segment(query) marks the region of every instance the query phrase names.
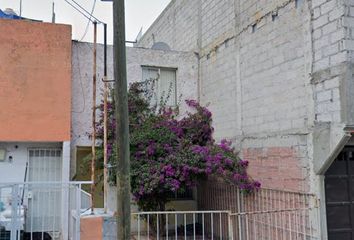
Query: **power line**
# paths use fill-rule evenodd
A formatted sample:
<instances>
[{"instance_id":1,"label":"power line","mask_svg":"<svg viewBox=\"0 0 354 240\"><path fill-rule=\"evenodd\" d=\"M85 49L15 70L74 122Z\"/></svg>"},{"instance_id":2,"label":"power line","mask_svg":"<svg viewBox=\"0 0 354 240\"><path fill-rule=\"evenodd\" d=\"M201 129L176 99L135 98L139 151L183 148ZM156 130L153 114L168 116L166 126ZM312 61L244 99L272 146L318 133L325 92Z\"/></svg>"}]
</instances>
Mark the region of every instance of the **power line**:
<instances>
[{"instance_id":1,"label":"power line","mask_svg":"<svg viewBox=\"0 0 354 240\"><path fill-rule=\"evenodd\" d=\"M92 18L94 19L99 23L103 23L102 21L97 18L93 15L93 11L95 6L95 2L96 2L95 0L93 8L90 14L90 12L89 12L77 2L74 0L70 0L73 2L80 8L85 12Z\"/></svg>"},{"instance_id":2,"label":"power line","mask_svg":"<svg viewBox=\"0 0 354 240\"><path fill-rule=\"evenodd\" d=\"M84 34L83 35L80 40L81 41L83 40L86 35L87 34L90 22L92 22L91 18L95 8L96 2L96 0L94 0L92 8L90 15L89 21L87 23ZM75 2L77 4L74 0L71 1Z\"/></svg>"},{"instance_id":3,"label":"power line","mask_svg":"<svg viewBox=\"0 0 354 240\"><path fill-rule=\"evenodd\" d=\"M80 13L86 18L90 21L93 22L89 16L88 16L80 10L70 2L67 0L63 0L76 10Z\"/></svg>"}]
</instances>

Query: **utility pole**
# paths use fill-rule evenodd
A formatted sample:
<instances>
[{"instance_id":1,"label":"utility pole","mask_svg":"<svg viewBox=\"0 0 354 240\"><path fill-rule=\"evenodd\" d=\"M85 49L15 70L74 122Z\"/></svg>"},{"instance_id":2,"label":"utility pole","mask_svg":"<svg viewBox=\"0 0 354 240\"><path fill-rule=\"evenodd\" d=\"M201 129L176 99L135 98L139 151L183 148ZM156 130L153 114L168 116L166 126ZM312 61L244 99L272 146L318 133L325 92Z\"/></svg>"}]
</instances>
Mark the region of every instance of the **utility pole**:
<instances>
[{"instance_id":1,"label":"utility pole","mask_svg":"<svg viewBox=\"0 0 354 240\"><path fill-rule=\"evenodd\" d=\"M104 74L103 78L104 82L104 213L107 213L107 201L108 193L107 195L108 187L108 154L107 150L108 146L108 126L107 128L108 114L107 104L108 98L108 93L107 72L107 24L103 23L104 29Z\"/></svg>"},{"instance_id":2,"label":"utility pole","mask_svg":"<svg viewBox=\"0 0 354 240\"><path fill-rule=\"evenodd\" d=\"M56 16L55 15L55 4L53 0L52 5L52 23L55 23Z\"/></svg>"},{"instance_id":3,"label":"utility pole","mask_svg":"<svg viewBox=\"0 0 354 240\"><path fill-rule=\"evenodd\" d=\"M22 17L22 0L20 0L20 17Z\"/></svg>"},{"instance_id":4,"label":"utility pole","mask_svg":"<svg viewBox=\"0 0 354 240\"><path fill-rule=\"evenodd\" d=\"M92 113L92 150L91 171L91 182L92 180L91 189L91 214L94 214L95 203L94 199L96 182L95 179L96 156L96 86L97 78L96 80L97 70L97 21L93 22L94 26L94 33L93 64L93 87L92 91L93 91Z\"/></svg>"},{"instance_id":5,"label":"utility pole","mask_svg":"<svg viewBox=\"0 0 354 240\"><path fill-rule=\"evenodd\" d=\"M122 240L130 240L131 211L130 180L130 164L129 141L129 131L128 108L127 80L126 65L125 33L125 7L124 0L114 0L113 5L114 53L114 68L115 90L115 109L117 125L116 138L118 156L117 163L117 239Z\"/></svg>"}]
</instances>

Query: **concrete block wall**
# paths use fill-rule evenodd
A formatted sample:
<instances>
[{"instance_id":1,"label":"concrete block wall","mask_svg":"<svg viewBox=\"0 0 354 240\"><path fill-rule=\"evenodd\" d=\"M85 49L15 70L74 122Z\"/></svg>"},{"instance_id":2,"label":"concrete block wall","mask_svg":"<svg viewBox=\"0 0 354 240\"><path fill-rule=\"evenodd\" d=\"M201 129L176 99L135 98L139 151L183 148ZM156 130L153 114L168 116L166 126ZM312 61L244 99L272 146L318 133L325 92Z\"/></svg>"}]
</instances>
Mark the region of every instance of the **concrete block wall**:
<instances>
[{"instance_id":1,"label":"concrete block wall","mask_svg":"<svg viewBox=\"0 0 354 240\"><path fill-rule=\"evenodd\" d=\"M254 177L261 180L266 187L278 187L296 190L308 190L311 151L309 151L309 129L314 125L314 99L310 76L312 64L311 5L306 1L270 0L229 0L225 1L200 1L197 21L198 29L190 38L198 40L191 47L198 43L199 49L200 67L199 72L200 100L202 104L208 105L213 114L215 133L216 139L227 138L232 139L244 158L249 159L251 163L250 172ZM145 38L156 33L156 28L168 20L168 15L165 11L146 34ZM189 5L181 1L174 1L168 8L174 8L182 4ZM139 41L139 46L150 48L152 43L145 41ZM169 41L167 36L159 35L168 45L173 45L173 41ZM286 165L292 165L293 173L290 177L286 170ZM282 162L281 167L275 164L278 160ZM179 31L175 37L179 38Z\"/></svg>"},{"instance_id":2,"label":"concrete block wall","mask_svg":"<svg viewBox=\"0 0 354 240\"><path fill-rule=\"evenodd\" d=\"M234 15L235 9L235 0L216 1L210 0L206 0L202 1L201 8L200 16L198 24L201 29L201 33L200 40L202 49L207 48L212 48L216 45L221 41L225 39L234 35L235 27L236 20Z\"/></svg>"},{"instance_id":3,"label":"concrete block wall","mask_svg":"<svg viewBox=\"0 0 354 240\"><path fill-rule=\"evenodd\" d=\"M202 96L202 102L211 102L211 106L222 111L214 116L216 137L231 137L240 148L243 157L251 162L249 172L255 179L260 179L264 187L298 190L304 191L309 189L309 166L306 134L312 123L313 107L313 99L309 77L311 61L311 46L310 13L305 3L297 7L293 1L241 1L235 4L236 20L239 24L234 26L234 37L219 47L228 46L228 58L223 56L219 48L210 55L205 68L217 74L217 70L212 71L213 60L222 62L221 58L227 63L225 67L233 71L231 76L225 76L228 81L224 86L222 76L218 75L217 80L211 78L211 73L201 76ZM204 87L209 82L218 83L220 91L218 95L226 98L224 102L216 101L208 93ZM227 92L232 94L227 98Z\"/></svg>"},{"instance_id":4,"label":"concrete block wall","mask_svg":"<svg viewBox=\"0 0 354 240\"><path fill-rule=\"evenodd\" d=\"M307 56L309 55L311 43L309 39L310 32L309 27L309 13L305 6L296 8L294 2L291 2L274 12L275 17L263 15L258 22L251 26L249 30L243 32L240 38L241 46L240 48L242 89L242 129L245 135L253 135L259 133L268 133L295 130L306 130L311 113L311 109L307 107L312 98L311 93L306 89L310 87L309 80L308 61Z\"/></svg>"},{"instance_id":5,"label":"concrete block wall","mask_svg":"<svg viewBox=\"0 0 354 240\"><path fill-rule=\"evenodd\" d=\"M200 100L203 105L207 105L213 114L213 125L216 130L214 137L219 140L225 138L236 140L236 133L238 132L237 117L238 115L236 102L237 88L235 78L237 73L236 60L234 55L235 47L235 40L233 39L227 43L222 45L214 52L208 54L208 55L201 58L200 68L201 76L200 87L201 91Z\"/></svg>"},{"instance_id":6,"label":"concrete block wall","mask_svg":"<svg viewBox=\"0 0 354 240\"><path fill-rule=\"evenodd\" d=\"M172 0L170 4L166 8L155 23L148 29L146 34L141 38L139 42L139 46L147 46L150 48L154 43L159 42L166 42L170 46L172 50L184 51L188 51L197 50L198 23L197 18L198 20L199 2L202 0Z\"/></svg>"},{"instance_id":7,"label":"concrete block wall","mask_svg":"<svg viewBox=\"0 0 354 240\"><path fill-rule=\"evenodd\" d=\"M264 160L253 160L252 166L257 170L261 166L271 166L274 149L292 153L290 157L282 157L283 162L297 162L298 171L294 179L304 179L308 184L299 183L296 187L291 183L289 187L299 190L319 191L316 181L320 181L312 166L327 161L332 150L325 156L316 154L314 150L321 148L321 140L317 139L316 126L328 126L326 133L320 139L330 138L333 146L339 144L338 140L344 135L343 126L354 124L354 84L352 80L354 75L353 63L354 51L354 0L270 0L182 1L174 0L146 33L138 45L148 48L152 46L152 42L145 41L152 35L172 46L179 47L173 43L182 41L183 26L168 26L182 31L175 31L173 36L165 36L166 31L159 31L158 27L167 23L173 8L174 14L187 8L196 9L193 26L197 25L187 38L196 40L188 47L183 46L184 50L194 50L198 46L199 62L199 99L204 104L208 104L214 115L215 138L219 139L224 137L233 139L236 146L247 158ZM269 185L277 185L269 176L265 176L255 171Z\"/></svg>"},{"instance_id":8,"label":"concrete block wall","mask_svg":"<svg viewBox=\"0 0 354 240\"><path fill-rule=\"evenodd\" d=\"M341 94L341 86L345 78L346 66L345 62L347 61L348 57L346 48L348 44L345 39L346 31L345 26L349 22L344 16L347 9L341 0L313 0L312 3L313 18L312 22L313 32L313 48L314 60L312 77L312 81L314 88L315 110L315 120L318 122L329 122L338 123L343 121Z\"/></svg>"}]
</instances>

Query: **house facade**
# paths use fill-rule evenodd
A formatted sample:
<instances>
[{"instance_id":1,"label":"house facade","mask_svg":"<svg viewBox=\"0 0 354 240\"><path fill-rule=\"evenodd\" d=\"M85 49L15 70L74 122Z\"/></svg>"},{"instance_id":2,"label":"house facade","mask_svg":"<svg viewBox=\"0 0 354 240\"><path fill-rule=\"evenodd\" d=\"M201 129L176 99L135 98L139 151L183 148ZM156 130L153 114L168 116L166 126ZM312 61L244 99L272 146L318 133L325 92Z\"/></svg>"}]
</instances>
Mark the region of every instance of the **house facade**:
<instances>
[{"instance_id":1,"label":"house facade","mask_svg":"<svg viewBox=\"0 0 354 240\"><path fill-rule=\"evenodd\" d=\"M76 209L87 205L89 194L81 190L82 185L70 181L79 180L78 171L80 162L91 153L92 110L93 45L89 43L71 41L71 27L66 25L17 20L0 20L0 29L3 34L0 38L0 72L2 76L0 83L0 105L4 109L0 116L0 239L18 238L12 232L25 232L35 238L36 234L48 234L53 239L78 239L76 233L81 229L74 221ZM159 86L160 94L169 87L173 87L171 102L174 105L185 99L195 99L197 95L197 58L193 52L171 51L157 45L156 49L127 48L128 83L152 79L164 79ZM97 105L102 101L103 91L103 45L99 44L97 50ZM113 79L113 47L108 45L108 79ZM115 210L115 194L110 194L109 210ZM21 212L18 224L13 224L14 215L17 211ZM80 191L81 202L79 206L76 189ZM195 203L189 203L192 209L196 208ZM14 211L15 202L18 209Z\"/></svg>"},{"instance_id":2,"label":"house facade","mask_svg":"<svg viewBox=\"0 0 354 240\"><path fill-rule=\"evenodd\" d=\"M52 236L60 236L64 238L68 233L67 217L68 213L68 193L62 190L62 185L48 185L54 182L69 182L70 175L71 107L71 26L28 21L0 19L0 29L2 33L0 39L0 71L1 75L0 88L0 105L3 110L0 115L0 238L7 239L9 232L13 233L16 230L30 232L52 231ZM18 213L16 225L13 215ZM34 181L37 185L26 184Z\"/></svg>"},{"instance_id":3,"label":"house facade","mask_svg":"<svg viewBox=\"0 0 354 240\"><path fill-rule=\"evenodd\" d=\"M1 32L5 33L0 38L1 49L0 54L1 68L0 104L4 111L0 115L0 144L2 151L2 158L0 162L1 182L21 182L25 180L26 162L28 163L28 176L33 177L32 181L49 181L52 176L57 180L69 181L69 172L70 160L69 156L71 133L71 44L71 27L66 25L58 25L26 21L0 20ZM36 149L56 148L64 158L51 166L35 166L35 162L28 161L27 157L31 148ZM56 168L55 174L50 176L39 176L38 172L41 167Z\"/></svg>"},{"instance_id":4,"label":"house facade","mask_svg":"<svg viewBox=\"0 0 354 240\"><path fill-rule=\"evenodd\" d=\"M252 0L195 0L173 0L155 22L139 40L134 48L127 48L127 62L128 82L143 81L152 78L158 79L162 90L171 85L175 88L172 105L186 99L197 99L204 105L208 105L212 113L216 139L230 138L243 158L250 161L249 173L252 177L262 182L263 187L317 194L321 208L321 229L322 239L350 239L354 236L353 221L352 185L353 133L354 129L353 66L354 37L352 31L354 24L354 2L347 0L270 0L266 1ZM0 30L7 33L0 36L0 104L4 111L0 112L0 182L47 181L69 181L77 175L80 160L89 153L91 145L92 80L93 44L71 41L71 30L69 26L21 21L0 20ZM97 77L98 81L96 105L101 102L103 90L103 46L99 44ZM108 79L113 79L113 48L108 46ZM114 210L114 197L109 196L108 207Z\"/></svg>"},{"instance_id":5,"label":"house facade","mask_svg":"<svg viewBox=\"0 0 354 240\"><path fill-rule=\"evenodd\" d=\"M150 48L158 42L163 42L173 50L195 52L198 56L198 99L203 104L208 104L213 114L216 139L227 138L232 139L241 156L250 162L249 173L256 179L262 181L263 187L316 193L320 201L321 213L322 239L351 239L354 233L351 223L352 216L351 171L353 108L354 104L353 91L353 40L354 14L352 1L320 0L271 0L267 1L249 0L201 1L173 0L137 43L139 47Z\"/></svg>"}]
</instances>

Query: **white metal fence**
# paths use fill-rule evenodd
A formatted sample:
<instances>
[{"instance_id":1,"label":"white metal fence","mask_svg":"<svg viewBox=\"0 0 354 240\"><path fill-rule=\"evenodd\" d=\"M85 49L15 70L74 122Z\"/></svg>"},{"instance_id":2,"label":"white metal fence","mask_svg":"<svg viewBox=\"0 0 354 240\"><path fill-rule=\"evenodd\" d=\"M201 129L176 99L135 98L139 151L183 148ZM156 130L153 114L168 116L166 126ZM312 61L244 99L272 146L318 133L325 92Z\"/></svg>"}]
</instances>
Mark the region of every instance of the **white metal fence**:
<instances>
[{"instance_id":1,"label":"white metal fence","mask_svg":"<svg viewBox=\"0 0 354 240\"><path fill-rule=\"evenodd\" d=\"M83 192L81 188L82 184L90 184L90 182L72 182L68 183L54 182L29 182L25 183L12 183L0 184L0 240L44 240L67 239L80 240L80 216L83 209L89 208L89 195Z\"/></svg>"},{"instance_id":2,"label":"white metal fence","mask_svg":"<svg viewBox=\"0 0 354 240\"><path fill-rule=\"evenodd\" d=\"M169 212L145 212L133 213L132 216L133 225L137 228L132 230L132 239L179 239L230 239L233 233L232 229L231 218L232 220L231 212L227 211L173 211Z\"/></svg>"},{"instance_id":3,"label":"white metal fence","mask_svg":"<svg viewBox=\"0 0 354 240\"><path fill-rule=\"evenodd\" d=\"M315 196L311 194L268 189L263 189L250 194L246 194L234 187L224 184L222 185L208 185L208 189L198 190L198 204L199 211L142 212L132 213L132 235L134 239L224 239L247 240L320 240L319 214L318 203ZM73 182L67 183L51 182L0 184L0 240L80 240L80 217L90 206L90 195L82 191L82 184L92 184L88 182Z\"/></svg>"},{"instance_id":4,"label":"white metal fence","mask_svg":"<svg viewBox=\"0 0 354 240\"><path fill-rule=\"evenodd\" d=\"M276 210L260 212L247 212L233 213L230 211L182 211L160 212L141 212L132 214L132 222L135 227L132 231L132 239L136 239L140 240L147 239L185 239L183 240L192 239L224 239L247 240L319 240L320 238L316 219L318 218L316 208L312 209L292 209Z\"/></svg>"},{"instance_id":5,"label":"white metal fence","mask_svg":"<svg viewBox=\"0 0 354 240\"><path fill-rule=\"evenodd\" d=\"M234 239L247 240L291 240L295 239L308 240L320 240L320 234L319 203L316 196L312 194L299 192L271 189L261 189L252 193L245 193L233 185L214 181L216 182L209 182L203 186L198 191L198 210L213 210L220 209L230 211Z\"/></svg>"}]
</instances>

